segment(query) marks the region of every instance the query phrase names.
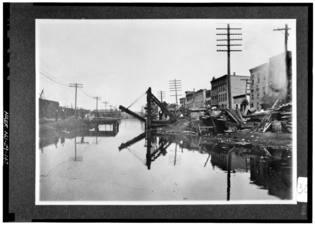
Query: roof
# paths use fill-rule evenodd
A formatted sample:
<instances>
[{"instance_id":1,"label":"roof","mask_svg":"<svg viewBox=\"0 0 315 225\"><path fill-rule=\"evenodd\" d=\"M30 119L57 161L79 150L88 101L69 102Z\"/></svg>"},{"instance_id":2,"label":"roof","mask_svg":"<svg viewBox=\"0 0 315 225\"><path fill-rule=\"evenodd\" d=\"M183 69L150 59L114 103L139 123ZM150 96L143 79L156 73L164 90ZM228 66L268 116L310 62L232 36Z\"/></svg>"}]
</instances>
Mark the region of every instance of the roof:
<instances>
[{"instance_id":1,"label":"roof","mask_svg":"<svg viewBox=\"0 0 315 225\"><path fill-rule=\"evenodd\" d=\"M263 63L265 64L262 64L251 69L249 69L249 71L253 71L261 69L268 66L268 63Z\"/></svg>"},{"instance_id":2,"label":"roof","mask_svg":"<svg viewBox=\"0 0 315 225\"><path fill-rule=\"evenodd\" d=\"M44 101L48 102L57 103L59 104L59 102L51 100L39 98L41 100L39 101Z\"/></svg>"},{"instance_id":3,"label":"roof","mask_svg":"<svg viewBox=\"0 0 315 225\"><path fill-rule=\"evenodd\" d=\"M233 98L238 98L245 97L247 95L243 94L241 95L233 96ZM248 96L251 94L247 93Z\"/></svg>"},{"instance_id":4,"label":"roof","mask_svg":"<svg viewBox=\"0 0 315 225\"><path fill-rule=\"evenodd\" d=\"M213 83L212 82L225 79L227 76L227 74L226 74L222 76L217 78L213 77L213 79L209 82ZM244 77L251 77L248 75L238 75L230 74L231 77L241 77L239 78Z\"/></svg>"}]
</instances>

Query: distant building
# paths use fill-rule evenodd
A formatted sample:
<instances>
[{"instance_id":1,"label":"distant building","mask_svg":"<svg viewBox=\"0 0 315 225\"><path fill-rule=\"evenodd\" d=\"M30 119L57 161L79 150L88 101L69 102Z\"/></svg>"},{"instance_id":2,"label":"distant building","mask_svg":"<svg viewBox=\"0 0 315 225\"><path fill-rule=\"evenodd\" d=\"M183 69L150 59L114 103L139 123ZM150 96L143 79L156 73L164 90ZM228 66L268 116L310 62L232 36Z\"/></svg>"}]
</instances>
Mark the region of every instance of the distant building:
<instances>
[{"instance_id":1,"label":"distant building","mask_svg":"<svg viewBox=\"0 0 315 225\"><path fill-rule=\"evenodd\" d=\"M194 103L194 108L202 108L206 107L205 102L206 104L206 89L201 89L196 92L195 93L194 101L195 105Z\"/></svg>"},{"instance_id":2,"label":"distant building","mask_svg":"<svg viewBox=\"0 0 315 225\"><path fill-rule=\"evenodd\" d=\"M90 113L95 116L104 117L121 117L121 111L112 109L99 109L97 110L98 111L94 110ZM138 112L137 114L139 114Z\"/></svg>"},{"instance_id":3,"label":"distant building","mask_svg":"<svg viewBox=\"0 0 315 225\"><path fill-rule=\"evenodd\" d=\"M55 118L56 114L56 110L57 110L59 115L59 102L43 99L40 98L39 101L39 118L44 118L42 117L49 118Z\"/></svg>"},{"instance_id":4,"label":"distant building","mask_svg":"<svg viewBox=\"0 0 315 225\"><path fill-rule=\"evenodd\" d=\"M203 108L205 107L206 97L206 89L201 89L197 91L186 91L185 94L186 92L185 104L185 108L189 109L196 108Z\"/></svg>"},{"instance_id":5,"label":"distant building","mask_svg":"<svg viewBox=\"0 0 315 225\"><path fill-rule=\"evenodd\" d=\"M194 108L194 101L193 103L194 97L194 91L186 91L185 93L186 95L185 108L190 109L190 108Z\"/></svg>"},{"instance_id":6,"label":"distant building","mask_svg":"<svg viewBox=\"0 0 315 225\"><path fill-rule=\"evenodd\" d=\"M180 107L185 108L186 98L184 97L179 99L180 101Z\"/></svg>"},{"instance_id":7,"label":"distant building","mask_svg":"<svg viewBox=\"0 0 315 225\"><path fill-rule=\"evenodd\" d=\"M228 75L225 75L216 79L214 76L211 82L210 81L212 89L211 94L211 106L216 106L220 108L227 108L228 104ZM234 109L236 108L236 104L233 103L233 96L237 96L243 94L245 94L246 88L246 80L250 79L250 77L249 76L241 75L236 75L235 73L229 77L231 77L231 94L232 102L231 104Z\"/></svg>"},{"instance_id":8,"label":"distant building","mask_svg":"<svg viewBox=\"0 0 315 225\"><path fill-rule=\"evenodd\" d=\"M270 64L266 63L261 65L254 68L250 69L251 77L251 84L250 103L250 107L254 107L259 110L261 108L260 103L261 105L260 99L268 93L268 73L269 65Z\"/></svg>"},{"instance_id":9,"label":"distant building","mask_svg":"<svg viewBox=\"0 0 315 225\"><path fill-rule=\"evenodd\" d=\"M205 104L206 108L208 105L210 108L211 104L211 90L209 89L210 90L206 90L206 95Z\"/></svg>"}]
</instances>

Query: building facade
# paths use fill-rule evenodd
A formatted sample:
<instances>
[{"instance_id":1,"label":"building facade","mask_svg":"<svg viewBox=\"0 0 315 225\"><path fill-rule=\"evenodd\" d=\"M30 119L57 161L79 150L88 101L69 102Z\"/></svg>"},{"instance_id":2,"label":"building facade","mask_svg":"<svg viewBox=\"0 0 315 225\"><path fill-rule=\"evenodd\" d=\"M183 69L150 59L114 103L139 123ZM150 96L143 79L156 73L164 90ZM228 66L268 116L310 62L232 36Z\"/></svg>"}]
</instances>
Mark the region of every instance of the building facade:
<instances>
[{"instance_id":1,"label":"building facade","mask_svg":"<svg viewBox=\"0 0 315 225\"><path fill-rule=\"evenodd\" d=\"M49 118L55 118L56 116L56 111L58 111L58 115L60 110L59 106L59 102L49 100L41 99L40 97L39 102L39 118L44 118L42 117Z\"/></svg>"},{"instance_id":2,"label":"building facade","mask_svg":"<svg viewBox=\"0 0 315 225\"><path fill-rule=\"evenodd\" d=\"M186 100L184 96L183 98L181 98L179 99L180 103L180 107L182 108L186 108L185 107Z\"/></svg>"},{"instance_id":3,"label":"building facade","mask_svg":"<svg viewBox=\"0 0 315 225\"><path fill-rule=\"evenodd\" d=\"M195 105L194 108L202 108L206 107L206 89L202 89L198 90L196 93L195 91L195 96L194 101Z\"/></svg>"},{"instance_id":4,"label":"building facade","mask_svg":"<svg viewBox=\"0 0 315 225\"><path fill-rule=\"evenodd\" d=\"M261 104L260 99L268 93L268 73L269 67L268 62L257 67L250 69L251 77L251 84L250 101L250 105L251 109L253 107L257 109L257 110L261 109Z\"/></svg>"},{"instance_id":5,"label":"building facade","mask_svg":"<svg viewBox=\"0 0 315 225\"><path fill-rule=\"evenodd\" d=\"M211 90L209 89L210 90L206 90L206 96L205 105L206 107L210 107L211 105Z\"/></svg>"},{"instance_id":6,"label":"building facade","mask_svg":"<svg viewBox=\"0 0 315 225\"><path fill-rule=\"evenodd\" d=\"M186 94L185 103L185 108L189 109L194 107L194 91L186 91L185 94Z\"/></svg>"},{"instance_id":7,"label":"building facade","mask_svg":"<svg viewBox=\"0 0 315 225\"><path fill-rule=\"evenodd\" d=\"M283 53L270 58L269 57L269 62L256 67L249 70L251 75L251 82L250 105L252 107L254 107L259 110L262 109L262 104L265 103L261 100L266 96L270 97L273 99L279 99L280 101L287 100L291 101L292 89L292 63L291 52L288 52L288 63L285 62L285 54ZM288 65L288 68L285 66Z\"/></svg>"},{"instance_id":8,"label":"building facade","mask_svg":"<svg viewBox=\"0 0 315 225\"><path fill-rule=\"evenodd\" d=\"M227 108L228 106L228 75L225 75L216 79L214 76L211 82L211 106L216 106L219 108ZM233 103L233 96L242 95L240 94L245 94L246 90L246 80L248 80L251 78L248 76L242 75L238 75L234 74L230 76L231 80L231 88L232 108L235 109L237 105Z\"/></svg>"},{"instance_id":9,"label":"building facade","mask_svg":"<svg viewBox=\"0 0 315 225\"><path fill-rule=\"evenodd\" d=\"M206 89L201 89L197 91L187 91L185 92L186 96L185 101L185 108L189 109L196 108L202 108L206 107Z\"/></svg>"}]
</instances>

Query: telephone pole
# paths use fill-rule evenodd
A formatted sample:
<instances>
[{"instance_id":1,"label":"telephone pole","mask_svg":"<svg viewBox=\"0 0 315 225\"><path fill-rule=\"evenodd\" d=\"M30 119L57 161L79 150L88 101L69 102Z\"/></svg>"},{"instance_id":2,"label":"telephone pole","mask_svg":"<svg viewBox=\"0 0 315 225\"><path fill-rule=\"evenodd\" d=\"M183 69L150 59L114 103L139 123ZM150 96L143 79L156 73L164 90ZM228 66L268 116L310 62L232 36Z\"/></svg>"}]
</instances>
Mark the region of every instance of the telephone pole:
<instances>
[{"instance_id":1,"label":"telephone pole","mask_svg":"<svg viewBox=\"0 0 315 225\"><path fill-rule=\"evenodd\" d=\"M96 99L96 113L98 110L98 100L101 100L101 97L97 96L92 98Z\"/></svg>"},{"instance_id":2,"label":"telephone pole","mask_svg":"<svg viewBox=\"0 0 315 225\"><path fill-rule=\"evenodd\" d=\"M107 102L106 101L101 103L105 104L105 110L104 113L106 110L106 105L109 103Z\"/></svg>"},{"instance_id":3,"label":"telephone pole","mask_svg":"<svg viewBox=\"0 0 315 225\"><path fill-rule=\"evenodd\" d=\"M165 100L165 91L158 91L157 93L158 95L156 96L160 97L161 102L163 102L163 97Z\"/></svg>"},{"instance_id":4,"label":"telephone pole","mask_svg":"<svg viewBox=\"0 0 315 225\"><path fill-rule=\"evenodd\" d=\"M285 61L286 73L288 81L288 85L287 88L288 92L290 90L291 80L291 76L289 75L288 64L289 66L288 57L288 52L287 48L288 38L289 35L288 30L292 29L290 28L289 28L287 24L285 24L285 28L279 28L272 30L275 31L283 31L284 29L285 33ZM291 100L291 93L287 93L287 96L285 101L287 101Z\"/></svg>"},{"instance_id":5,"label":"telephone pole","mask_svg":"<svg viewBox=\"0 0 315 225\"><path fill-rule=\"evenodd\" d=\"M77 88L82 88L83 86L82 87L83 84L74 83L70 83L69 86L71 87L75 87L75 117L77 120Z\"/></svg>"},{"instance_id":6,"label":"telephone pole","mask_svg":"<svg viewBox=\"0 0 315 225\"><path fill-rule=\"evenodd\" d=\"M176 92L181 91L181 80L179 80L173 79L175 80L171 80L169 81L170 89L171 93L173 91L175 91L175 95L169 95L171 96L175 96L176 100L176 110L177 108L178 102L177 98L179 97L177 96L182 96Z\"/></svg>"},{"instance_id":7,"label":"telephone pole","mask_svg":"<svg viewBox=\"0 0 315 225\"><path fill-rule=\"evenodd\" d=\"M241 50L232 50L231 47L232 46L243 46L240 44L230 44L230 41L240 41L243 39L239 38L231 39L230 36L233 35L243 35L240 33L232 33L229 31L234 30L241 30L241 28L230 28L230 24L227 24L227 28L215 28L218 30L227 30L227 33L219 33L216 35L226 35L227 37L227 39L217 39L217 41L227 41L227 44L220 45L222 44L216 45L218 46L225 46L228 48L226 49L219 49L216 51L221 52L227 52L227 56L228 78L228 108L231 109L232 107L231 84L231 80L230 75L231 75L230 68L230 52L234 52L232 51L238 52L243 51Z\"/></svg>"}]
</instances>

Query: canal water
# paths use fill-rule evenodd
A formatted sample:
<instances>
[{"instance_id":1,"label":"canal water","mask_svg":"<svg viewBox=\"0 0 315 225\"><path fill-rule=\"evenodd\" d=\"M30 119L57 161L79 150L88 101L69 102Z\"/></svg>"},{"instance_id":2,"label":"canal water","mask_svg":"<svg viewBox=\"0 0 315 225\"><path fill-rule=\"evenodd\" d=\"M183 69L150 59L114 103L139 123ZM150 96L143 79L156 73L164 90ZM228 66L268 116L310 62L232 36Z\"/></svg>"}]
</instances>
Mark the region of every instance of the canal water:
<instances>
[{"instance_id":1,"label":"canal water","mask_svg":"<svg viewBox=\"0 0 315 225\"><path fill-rule=\"evenodd\" d=\"M260 153L261 147L249 146L230 146L222 144L203 142L200 137L186 136L146 134L144 124L135 119L122 119L118 126L112 125L101 125L98 132L92 130L76 133L62 132L59 137L41 139L38 151L40 163L40 180L39 185L40 201L167 201L197 201L209 201L270 200L292 200L292 157L291 152L284 150L267 149L272 156Z\"/></svg>"}]
</instances>

